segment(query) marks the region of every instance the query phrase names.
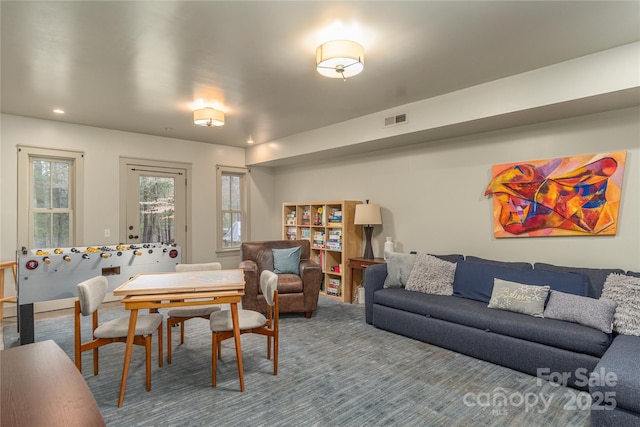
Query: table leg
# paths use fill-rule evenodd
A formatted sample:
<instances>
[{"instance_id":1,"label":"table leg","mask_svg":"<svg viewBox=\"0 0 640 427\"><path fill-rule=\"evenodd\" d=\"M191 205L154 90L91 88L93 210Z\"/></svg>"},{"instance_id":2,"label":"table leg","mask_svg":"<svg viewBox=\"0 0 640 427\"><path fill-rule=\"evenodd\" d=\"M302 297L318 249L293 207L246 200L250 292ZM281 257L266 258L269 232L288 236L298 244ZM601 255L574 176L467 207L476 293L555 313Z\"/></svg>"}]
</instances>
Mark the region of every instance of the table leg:
<instances>
[{"instance_id":1,"label":"table leg","mask_svg":"<svg viewBox=\"0 0 640 427\"><path fill-rule=\"evenodd\" d=\"M244 393L244 381L242 361L242 357L241 344L239 324L238 317L238 312L237 303L230 303L231 308L232 320L234 334L236 353L237 362L240 384L240 391Z\"/></svg>"},{"instance_id":2,"label":"table leg","mask_svg":"<svg viewBox=\"0 0 640 427\"><path fill-rule=\"evenodd\" d=\"M350 276L350 298L349 302L352 303L353 303L354 282L354 269L355 268L351 267Z\"/></svg>"},{"instance_id":3,"label":"table leg","mask_svg":"<svg viewBox=\"0 0 640 427\"><path fill-rule=\"evenodd\" d=\"M34 306L33 302L28 304L20 305L18 307L18 330L20 334L20 345L30 344L35 342L34 310Z\"/></svg>"},{"instance_id":4,"label":"table leg","mask_svg":"<svg viewBox=\"0 0 640 427\"><path fill-rule=\"evenodd\" d=\"M138 315L138 309L132 309L130 315L129 327L128 331L124 361L121 383L120 394L119 396L118 407L122 407L123 403L126 386L127 377L131 358L131 354L134 341L135 329L136 324Z\"/></svg>"}]
</instances>

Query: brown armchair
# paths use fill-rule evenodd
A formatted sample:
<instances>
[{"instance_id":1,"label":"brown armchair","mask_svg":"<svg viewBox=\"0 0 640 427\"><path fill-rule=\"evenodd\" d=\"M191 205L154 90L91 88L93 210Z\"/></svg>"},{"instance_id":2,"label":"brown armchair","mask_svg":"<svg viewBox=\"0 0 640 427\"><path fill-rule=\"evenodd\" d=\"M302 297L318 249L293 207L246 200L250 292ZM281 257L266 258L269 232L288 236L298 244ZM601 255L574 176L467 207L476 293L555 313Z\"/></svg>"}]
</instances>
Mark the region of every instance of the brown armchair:
<instances>
[{"instance_id":1,"label":"brown armchair","mask_svg":"<svg viewBox=\"0 0 640 427\"><path fill-rule=\"evenodd\" d=\"M239 266L244 270L245 284L245 294L242 298L242 309L253 310L263 313L267 313L267 304L260 288L260 276L263 270L274 271L274 262L272 249L284 249L301 246L300 268L300 275L292 274L278 274L279 313L292 312L304 312L306 317L310 318L317 305L322 277L321 266L310 259L310 242L306 240L279 240L277 241L247 242L241 244L242 260Z\"/></svg>"}]
</instances>

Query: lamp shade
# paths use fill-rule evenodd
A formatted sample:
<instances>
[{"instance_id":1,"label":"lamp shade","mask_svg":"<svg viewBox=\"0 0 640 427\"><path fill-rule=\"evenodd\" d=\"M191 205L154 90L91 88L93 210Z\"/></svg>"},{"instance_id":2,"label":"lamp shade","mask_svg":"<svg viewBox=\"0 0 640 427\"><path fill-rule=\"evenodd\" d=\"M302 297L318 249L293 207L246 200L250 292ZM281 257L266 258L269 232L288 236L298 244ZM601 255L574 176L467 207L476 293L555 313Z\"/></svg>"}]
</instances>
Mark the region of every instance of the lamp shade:
<instances>
[{"instance_id":1,"label":"lamp shade","mask_svg":"<svg viewBox=\"0 0 640 427\"><path fill-rule=\"evenodd\" d=\"M210 107L199 109L193 111L194 117L194 124L200 126L223 126L224 124L225 117L223 112Z\"/></svg>"},{"instance_id":2,"label":"lamp shade","mask_svg":"<svg viewBox=\"0 0 640 427\"><path fill-rule=\"evenodd\" d=\"M355 208L354 225L377 225L382 224L381 215L381 209L379 204L357 204Z\"/></svg>"},{"instance_id":3,"label":"lamp shade","mask_svg":"<svg viewBox=\"0 0 640 427\"><path fill-rule=\"evenodd\" d=\"M341 78L345 79L359 74L364 69L364 48L359 44L353 41L347 40L334 40L325 43L319 46L316 51L316 58L317 70L321 75L332 78Z\"/></svg>"}]
</instances>

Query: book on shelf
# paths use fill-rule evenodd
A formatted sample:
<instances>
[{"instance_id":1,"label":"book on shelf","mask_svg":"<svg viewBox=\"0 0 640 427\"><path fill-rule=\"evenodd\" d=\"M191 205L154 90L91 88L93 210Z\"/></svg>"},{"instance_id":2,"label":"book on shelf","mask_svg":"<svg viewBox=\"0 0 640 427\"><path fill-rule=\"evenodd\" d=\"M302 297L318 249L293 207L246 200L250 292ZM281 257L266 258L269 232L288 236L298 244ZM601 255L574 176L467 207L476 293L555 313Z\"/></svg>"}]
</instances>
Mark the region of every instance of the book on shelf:
<instances>
[{"instance_id":1,"label":"book on shelf","mask_svg":"<svg viewBox=\"0 0 640 427\"><path fill-rule=\"evenodd\" d=\"M310 225L310 219L311 215L310 212L310 208L309 206L305 206L303 212L301 225Z\"/></svg>"},{"instance_id":2,"label":"book on shelf","mask_svg":"<svg viewBox=\"0 0 640 427\"><path fill-rule=\"evenodd\" d=\"M342 230L330 230L328 236L328 240L327 238L326 245L327 249L336 250L342 250Z\"/></svg>"},{"instance_id":3,"label":"book on shelf","mask_svg":"<svg viewBox=\"0 0 640 427\"><path fill-rule=\"evenodd\" d=\"M338 278L329 278L326 291L328 295L337 296L341 296L342 294L341 280Z\"/></svg>"},{"instance_id":4,"label":"book on shelf","mask_svg":"<svg viewBox=\"0 0 640 427\"><path fill-rule=\"evenodd\" d=\"M325 232L323 231L315 231L314 233L312 245L315 248L320 249L324 249L325 247Z\"/></svg>"},{"instance_id":5,"label":"book on shelf","mask_svg":"<svg viewBox=\"0 0 640 427\"><path fill-rule=\"evenodd\" d=\"M296 227L287 227L286 235L288 240L296 240L297 238L297 232Z\"/></svg>"},{"instance_id":6,"label":"book on shelf","mask_svg":"<svg viewBox=\"0 0 640 427\"><path fill-rule=\"evenodd\" d=\"M301 239L303 239L310 240L311 236L310 235L310 229L308 228L302 228L301 231Z\"/></svg>"},{"instance_id":7,"label":"book on shelf","mask_svg":"<svg viewBox=\"0 0 640 427\"><path fill-rule=\"evenodd\" d=\"M290 211L287 215L286 221L286 225L296 225L296 212L294 211Z\"/></svg>"},{"instance_id":8,"label":"book on shelf","mask_svg":"<svg viewBox=\"0 0 640 427\"><path fill-rule=\"evenodd\" d=\"M329 215L329 217L328 222L330 226L341 226L342 222L342 212L340 209L336 208L331 208Z\"/></svg>"}]
</instances>

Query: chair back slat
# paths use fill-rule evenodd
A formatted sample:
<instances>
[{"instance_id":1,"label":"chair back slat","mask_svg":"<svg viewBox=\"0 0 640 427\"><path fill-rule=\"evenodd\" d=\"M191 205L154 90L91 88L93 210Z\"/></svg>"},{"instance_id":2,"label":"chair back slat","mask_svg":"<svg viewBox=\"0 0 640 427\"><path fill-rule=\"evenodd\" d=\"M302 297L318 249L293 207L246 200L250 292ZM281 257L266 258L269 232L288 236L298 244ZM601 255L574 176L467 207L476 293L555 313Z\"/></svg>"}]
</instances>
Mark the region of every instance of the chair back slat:
<instances>
[{"instance_id":1,"label":"chair back slat","mask_svg":"<svg viewBox=\"0 0 640 427\"><path fill-rule=\"evenodd\" d=\"M260 279L261 289L266 301L269 306L274 306L274 296L277 289L278 281L278 275L271 271L265 270L261 274Z\"/></svg>"},{"instance_id":2,"label":"chair back slat","mask_svg":"<svg viewBox=\"0 0 640 427\"><path fill-rule=\"evenodd\" d=\"M217 270L221 270L222 268L221 263L217 262L211 262L209 263L185 264L177 264L175 268L176 272L202 271Z\"/></svg>"},{"instance_id":3,"label":"chair back slat","mask_svg":"<svg viewBox=\"0 0 640 427\"><path fill-rule=\"evenodd\" d=\"M93 313L98 308L105 298L108 288L108 282L105 276L97 276L82 282L77 285L79 303L82 315L87 316Z\"/></svg>"}]
</instances>

